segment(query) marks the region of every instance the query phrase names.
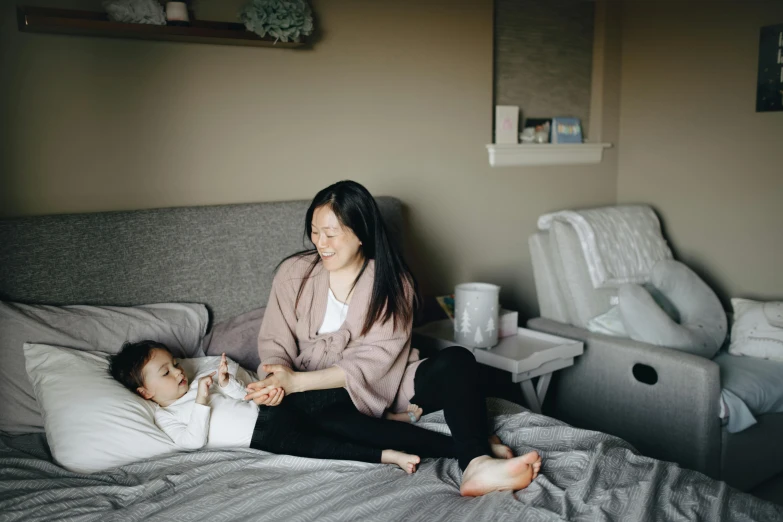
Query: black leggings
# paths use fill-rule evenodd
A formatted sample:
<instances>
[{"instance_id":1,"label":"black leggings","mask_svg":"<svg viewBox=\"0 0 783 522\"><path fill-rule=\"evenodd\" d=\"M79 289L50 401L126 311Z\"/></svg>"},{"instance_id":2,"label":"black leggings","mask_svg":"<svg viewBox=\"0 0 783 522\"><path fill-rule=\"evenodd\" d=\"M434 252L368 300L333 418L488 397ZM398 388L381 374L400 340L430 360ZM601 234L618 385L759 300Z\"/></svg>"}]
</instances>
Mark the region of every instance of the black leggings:
<instances>
[{"instance_id":1,"label":"black leggings","mask_svg":"<svg viewBox=\"0 0 783 522\"><path fill-rule=\"evenodd\" d=\"M303 392L286 397L278 407L261 407L250 447L276 453L306 457L371 462L380 462L381 450L393 449L418 455L423 458L438 457L458 458L463 471L474 457L490 454L486 416L485 397L478 383L475 357L467 350L460 347L451 347L426 360L419 366L415 378L415 395L412 401L428 412L443 409L446 420L452 432L452 438L408 423L376 418L362 414L356 409L344 388Z\"/></svg>"},{"instance_id":2,"label":"black leggings","mask_svg":"<svg viewBox=\"0 0 783 522\"><path fill-rule=\"evenodd\" d=\"M427 457L456 457L455 448L451 437L431 431L422 429L408 423L376 418L362 414L354 406L347 391L343 388L311 391L289 395L278 407L261 407L251 442L251 447L275 453L315 458L380 462L382 450L392 449Z\"/></svg>"},{"instance_id":3,"label":"black leggings","mask_svg":"<svg viewBox=\"0 0 783 522\"><path fill-rule=\"evenodd\" d=\"M451 431L456 455L459 460L459 465L463 472L473 458L492 454L488 439L489 435L488 429L485 392L481 384L478 365L472 353L463 347L453 346L440 351L431 357L424 360L416 371L414 383L415 396L410 401L421 407L427 413L443 409L446 422Z\"/></svg>"}]
</instances>

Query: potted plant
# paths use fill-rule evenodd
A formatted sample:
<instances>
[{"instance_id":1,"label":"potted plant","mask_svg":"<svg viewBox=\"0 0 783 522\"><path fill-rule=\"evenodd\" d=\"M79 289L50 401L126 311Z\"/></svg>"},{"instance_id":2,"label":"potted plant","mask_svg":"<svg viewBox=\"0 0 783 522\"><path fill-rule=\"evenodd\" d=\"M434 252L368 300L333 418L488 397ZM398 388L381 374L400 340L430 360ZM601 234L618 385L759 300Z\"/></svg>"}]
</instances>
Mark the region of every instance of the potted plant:
<instances>
[{"instance_id":1,"label":"potted plant","mask_svg":"<svg viewBox=\"0 0 783 522\"><path fill-rule=\"evenodd\" d=\"M239 12L239 18L244 24L247 30L255 33L263 38L268 36L284 42L300 42L303 37L311 34L314 28L312 11L306 0L250 0Z\"/></svg>"}]
</instances>

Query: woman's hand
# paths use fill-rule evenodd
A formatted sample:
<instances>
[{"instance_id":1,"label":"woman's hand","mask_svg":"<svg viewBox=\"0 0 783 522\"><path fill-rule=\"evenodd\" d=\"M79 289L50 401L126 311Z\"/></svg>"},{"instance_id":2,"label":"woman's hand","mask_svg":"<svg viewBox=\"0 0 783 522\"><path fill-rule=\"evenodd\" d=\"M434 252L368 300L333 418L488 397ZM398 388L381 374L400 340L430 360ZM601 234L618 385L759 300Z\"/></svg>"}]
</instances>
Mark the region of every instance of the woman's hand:
<instances>
[{"instance_id":1,"label":"woman's hand","mask_svg":"<svg viewBox=\"0 0 783 522\"><path fill-rule=\"evenodd\" d=\"M247 393L243 400L251 400L260 406L276 406L280 404L285 395L285 391L281 388L270 387L263 384L263 381L258 381L249 384L246 388Z\"/></svg>"},{"instance_id":2,"label":"woman's hand","mask_svg":"<svg viewBox=\"0 0 783 522\"><path fill-rule=\"evenodd\" d=\"M271 390L268 395L262 396L260 401L253 401L260 405L269 406L271 407L278 406L282 401L285 395L285 391L281 388L276 388Z\"/></svg>"},{"instance_id":3,"label":"woman's hand","mask_svg":"<svg viewBox=\"0 0 783 522\"><path fill-rule=\"evenodd\" d=\"M297 372L287 367L280 365L263 365L262 369L270 373L265 379L256 382L250 383L247 387L248 394L243 398L246 400L253 400L257 405L276 406L280 404L285 395L296 392L295 385Z\"/></svg>"},{"instance_id":4,"label":"woman's hand","mask_svg":"<svg viewBox=\"0 0 783 522\"><path fill-rule=\"evenodd\" d=\"M300 390L296 389L297 379L297 374L300 372L296 372L290 368L282 365L263 365L262 369L268 373L267 377L263 380L259 382L267 387L281 388L288 394L295 393Z\"/></svg>"},{"instance_id":5,"label":"woman's hand","mask_svg":"<svg viewBox=\"0 0 783 522\"><path fill-rule=\"evenodd\" d=\"M322 370L303 372L298 372L282 365L262 365L262 371L270 372L265 379L252 383L247 386L248 393L244 400L251 400L260 405L268 405L275 400L272 396L272 392L277 389L283 390L284 395L312 390L319 390L345 387L345 372L338 366L333 366ZM278 405L283 397L279 397Z\"/></svg>"}]
</instances>

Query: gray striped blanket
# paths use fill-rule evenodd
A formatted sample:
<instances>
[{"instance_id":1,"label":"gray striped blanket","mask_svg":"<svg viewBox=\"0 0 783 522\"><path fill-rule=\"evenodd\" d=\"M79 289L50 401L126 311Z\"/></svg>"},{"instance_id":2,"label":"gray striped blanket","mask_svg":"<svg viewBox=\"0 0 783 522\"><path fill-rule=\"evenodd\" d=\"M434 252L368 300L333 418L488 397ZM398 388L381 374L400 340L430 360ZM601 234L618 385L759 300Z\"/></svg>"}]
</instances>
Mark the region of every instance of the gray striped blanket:
<instances>
[{"instance_id":1,"label":"gray striped blanket","mask_svg":"<svg viewBox=\"0 0 783 522\"><path fill-rule=\"evenodd\" d=\"M459 497L460 471L455 460L424 460L417 473L409 476L394 466L342 461L317 460L270 454L250 449L223 451L209 450L172 454L92 475L71 473L49 461L42 436L0 437L0 521L133 521L146 520L187 521L409 521L500 521L504 520L647 521L723 520L762 521L783 520L783 509L674 464L639 456L628 443L606 434L576 429L548 417L526 412L511 414L504 404L495 401L493 422L498 435L519 454L536 448L544 459L542 473L527 489L517 492L498 492L478 498ZM422 427L448 433L441 412L423 417Z\"/></svg>"}]
</instances>

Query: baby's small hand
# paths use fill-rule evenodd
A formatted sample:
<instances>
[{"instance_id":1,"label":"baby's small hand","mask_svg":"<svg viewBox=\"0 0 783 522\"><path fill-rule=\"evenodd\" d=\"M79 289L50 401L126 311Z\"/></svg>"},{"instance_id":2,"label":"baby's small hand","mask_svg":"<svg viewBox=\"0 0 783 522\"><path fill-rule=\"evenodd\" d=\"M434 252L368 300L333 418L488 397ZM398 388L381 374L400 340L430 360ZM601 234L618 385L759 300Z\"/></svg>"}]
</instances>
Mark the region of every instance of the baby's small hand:
<instances>
[{"instance_id":1,"label":"baby's small hand","mask_svg":"<svg viewBox=\"0 0 783 522\"><path fill-rule=\"evenodd\" d=\"M199 404L205 405L207 400L209 396L209 389L213 382L213 378L216 372L211 373L202 377L198 381L198 388L196 402Z\"/></svg>"},{"instance_id":2,"label":"baby's small hand","mask_svg":"<svg viewBox=\"0 0 783 522\"><path fill-rule=\"evenodd\" d=\"M229 375L228 365L225 353L223 353L220 364L218 370L218 381L221 388L225 388L228 384L230 379L230 373Z\"/></svg>"}]
</instances>

